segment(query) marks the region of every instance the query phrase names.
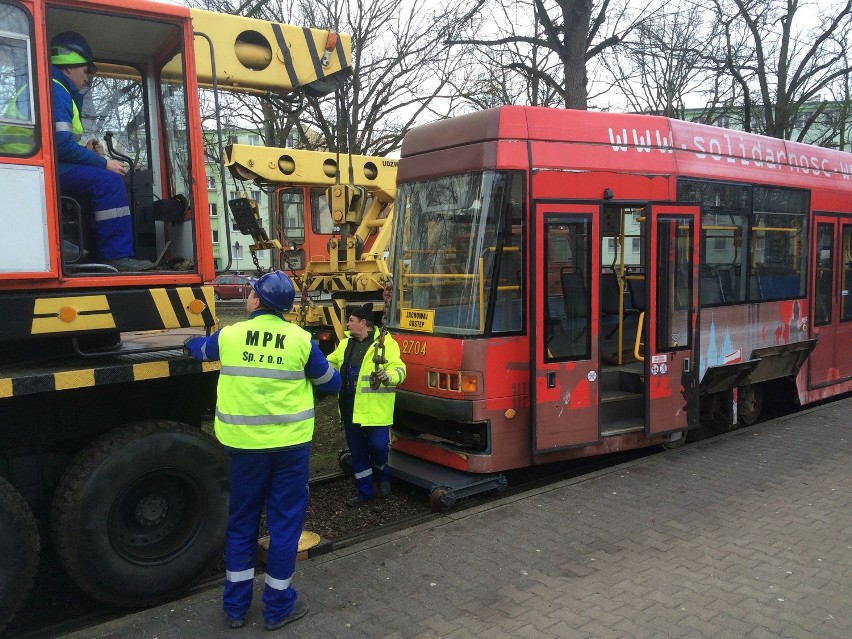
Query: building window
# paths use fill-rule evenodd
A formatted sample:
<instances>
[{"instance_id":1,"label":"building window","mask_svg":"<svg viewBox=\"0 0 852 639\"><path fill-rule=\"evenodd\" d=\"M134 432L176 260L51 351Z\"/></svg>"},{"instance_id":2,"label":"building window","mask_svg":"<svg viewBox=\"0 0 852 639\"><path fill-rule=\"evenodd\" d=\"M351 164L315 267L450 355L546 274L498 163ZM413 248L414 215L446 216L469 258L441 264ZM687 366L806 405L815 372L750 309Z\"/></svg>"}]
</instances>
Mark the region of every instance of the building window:
<instances>
[{"instance_id":1,"label":"building window","mask_svg":"<svg viewBox=\"0 0 852 639\"><path fill-rule=\"evenodd\" d=\"M216 183L215 176L207 175L206 177L207 189L211 190L216 188Z\"/></svg>"},{"instance_id":2,"label":"building window","mask_svg":"<svg viewBox=\"0 0 852 639\"><path fill-rule=\"evenodd\" d=\"M218 216L217 203L209 203L209 217L214 218Z\"/></svg>"},{"instance_id":3,"label":"building window","mask_svg":"<svg viewBox=\"0 0 852 639\"><path fill-rule=\"evenodd\" d=\"M730 117L726 115L722 115L717 118L716 125L720 127L726 128L730 126Z\"/></svg>"},{"instance_id":4,"label":"building window","mask_svg":"<svg viewBox=\"0 0 852 639\"><path fill-rule=\"evenodd\" d=\"M211 230L212 236L212 243L214 244L218 244L219 242L219 231L215 229Z\"/></svg>"},{"instance_id":5,"label":"building window","mask_svg":"<svg viewBox=\"0 0 852 639\"><path fill-rule=\"evenodd\" d=\"M248 137L248 144L250 145L259 146L260 144L260 136L256 134L249 134Z\"/></svg>"}]
</instances>

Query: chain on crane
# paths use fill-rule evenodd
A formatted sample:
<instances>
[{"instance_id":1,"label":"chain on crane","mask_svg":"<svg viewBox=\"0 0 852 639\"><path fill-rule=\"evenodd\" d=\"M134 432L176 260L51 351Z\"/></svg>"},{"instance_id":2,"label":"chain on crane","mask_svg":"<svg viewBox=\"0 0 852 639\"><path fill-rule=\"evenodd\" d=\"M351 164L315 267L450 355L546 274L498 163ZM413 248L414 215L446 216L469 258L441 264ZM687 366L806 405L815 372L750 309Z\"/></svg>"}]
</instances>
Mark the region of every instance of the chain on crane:
<instances>
[{"instance_id":1,"label":"chain on crane","mask_svg":"<svg viewBox=\"0 0 852 639\"><path fill-rule=\"evenodd\" d=\"M392 282L390 281L385 284L383 292L383 300L384 308L380 328L380 333L375 345L373 358L374 368L370 375L370 385L371 389L376 390L381 386L381 382L378 376L379 371L387 362L385 355L385 340L388 332L386 324L387 310L389 308L392 294Z\"/></svg>"}]
</instances>

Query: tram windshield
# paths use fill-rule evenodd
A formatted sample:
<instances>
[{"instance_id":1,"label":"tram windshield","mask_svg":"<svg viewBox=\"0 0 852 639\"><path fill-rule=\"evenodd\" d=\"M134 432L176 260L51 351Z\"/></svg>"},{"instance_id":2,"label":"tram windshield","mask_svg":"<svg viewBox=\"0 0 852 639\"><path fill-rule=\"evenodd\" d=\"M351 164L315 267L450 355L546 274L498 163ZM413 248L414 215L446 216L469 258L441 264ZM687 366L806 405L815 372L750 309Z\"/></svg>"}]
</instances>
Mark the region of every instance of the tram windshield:
<instances>
[{"instance_id":1,"label":"tram windshield","mask_svg":"<svg viewBox=\"0 0 852 639\"><path fill-rule=\"evenodd\" d=\"M388 321L392 327L432 332L438 334L472 336L520 331L523 323L523 174L518 172L484 171L400 185L396 201L396 234L390 257L397 284Z\"/></svg>"}]
</instances>

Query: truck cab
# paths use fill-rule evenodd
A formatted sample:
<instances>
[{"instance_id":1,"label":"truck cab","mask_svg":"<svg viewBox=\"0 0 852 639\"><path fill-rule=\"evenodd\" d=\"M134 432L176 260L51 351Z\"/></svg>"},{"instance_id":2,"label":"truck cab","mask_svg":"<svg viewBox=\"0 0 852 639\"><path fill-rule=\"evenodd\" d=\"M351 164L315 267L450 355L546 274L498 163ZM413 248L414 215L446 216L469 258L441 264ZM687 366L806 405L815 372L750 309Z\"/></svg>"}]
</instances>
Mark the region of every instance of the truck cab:
<instances>
[{"instance_id":1,"label":"truck cab","mask_svg":"<svg viewBox=\"0 0 852 639\"><path fill-rule=\"evenodd\" d=\"M315 92L330 91L349 70L349 51L333 33L222 15L165 4L136 1L117 4L0 0L0 183L11 223L0 234L0 313L16 319L0 327L0 344L61 336L75 338L81 351L128 331L213 326L213 288L203 284L215 278L204 166L205 156L202 114L216 115L216 92L200 92L204 87L252 93L285 93L313 87ZM132 217L134 258L156 263L156 269L122 273L99 258L92 239L92 206L84 194L60 190L51 101L51 39L65 31L78 32L91 47L98 71L84 91L82 141L98 139L111 157L130 167L124 179Z\"/></svg>"}]
</instances>

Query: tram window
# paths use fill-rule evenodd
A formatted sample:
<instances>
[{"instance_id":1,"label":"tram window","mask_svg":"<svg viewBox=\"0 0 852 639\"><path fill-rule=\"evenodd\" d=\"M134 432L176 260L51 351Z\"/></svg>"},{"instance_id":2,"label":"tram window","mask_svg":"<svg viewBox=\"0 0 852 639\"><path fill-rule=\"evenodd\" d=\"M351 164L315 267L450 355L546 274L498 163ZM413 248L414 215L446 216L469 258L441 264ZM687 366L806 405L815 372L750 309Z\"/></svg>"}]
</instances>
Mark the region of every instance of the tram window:
<instances>
[{"instance_id":1,"label":"tram window","mask_svg":"<svg viewBox=\"0 0 852 639\"><path fill-rule=\"evenodd\" d=\"M658 259L656 311L657 315L657 350L662 351L689 346L690 332L692 289L692 240L694 231L692 218L669 216L660 216L657 229Z\"/></svg>"},{"instance_id":2,"label":"tram window","mask_svg":"<svg viewBox=\"0 0 852 639\"><path fill-rule=\"evenodd\" d=\"M701 302L702 306L769 300L803 297L805 292L807 255L807 216L809 209L809 193L803 190L722 183L684 179L678 181L678 200L682 202L697 201L702 204L702 287Z\"/></svg>"},{"instance_id":3,"label":"tram window","mask_svg":"<svg viewBox=\"0 0 852 639\"><path fill-rule=\"evenodd\" d=\"M844 225L842 229L842 262L843 266L842 271L841 293L842 297L841 312L841 321L852 321L852 289L852 257L852 225Z\"/></svg>"},{"instance_id":4,"label":"tram window","mask_svg":"<svg viewBox=\"0 0 852 639\"><path fill-rule=\"evenodd\" d=\"M434 310L434 334L471 335L517 332L523 329L524 311L522 286L524 274L524 176L521 172L499 171L484 171L400 185L396 201L398 213L402 216L392 257L402 274L397 296L402 307Z\"/></svg>"},{"instance_id":5,"label":"tram window","mask_svg":"<svg viewBox=\"0 0 852 639\"><path fill-rule=\"evenodd\" d=\"M831 323L832 315L832 290L834 257L833 250L834 236L833 238L834 225L819 222L817 229L816 282L814 300L814 324L818 326Z\"/></svg>"},{"instance_id":6,"label":"tram window","mask_svg":"<svg viewBox=\"0 0 852 639\"><path fill-rule=\"evenodd\" d=\"M804 296L807 258L807 213L809 209L808 193L801 191L771 187L754 187L754 197L751 232L752 279L749 297L751 301L794 298Z\"/></svg>"},{"instance_id":7,"label":"tram window","mask_svg":"<svg viewBox=\"0 0 852 639\"><path fill-rule=\"evenodd\" d=\"M744 240L748 231L748 217L743 214L720 210L704 209L702 217L702 251L703 259L701 269L701 306L738 303L746 300L746 286L745 267L746 249Z\"/></svg>"},{"instance_id":8,"label":"tram window","mask_svg":"<svg viewBox=\"0 0 852 639\"><path fill-rule=\"evenodd\" d=\"M591 218L587 216L572 216L570 223L560 217L558 221L545 223L545 257L544 262L547 266L544 301L545 327L545 360L550 361L561 361L573 359L589 359L591 355L590 307L591 233Z\"/></svg>"},{"instance_id":9,"label":"tram window","mask_svg":"<svg viewBox=\"0 0 852 639\"><path fill-rule=\"evenodd\" d=\"M699 201L702 205L702 237L701 306L707 306L745 302L747 276L746 257L752 189L747 185L742 185L681 179L678 183L678 201Z\"/></svg>"},{"instance_id":10,"label":"tram window","mask_svg":"<svg viewBox=\"0 0 852 639\"><path fill-rule=\"evenodd\" d=\"M16 6L0 3L0 155L24 156L31 155L36 148L37 142L32 75L31 68L31 48L30 29L27 17L23 10Z\"/></svg>"},{"instance_id":11,"label":"tram window","mask_svg":"<svg viewBox=\"0 0 852 639\"><path fill-rule=\"evenodd\" d=\"M504 179L495 182L486 201L494 200L494 208L502 212L497 223L498 231L494 238L495 243L503 242L499 262L494 272L495 282L489 276L483 285L495 287L493 315L490 323L492 334L521 331L523 327L523 272L524 256L523 252L524 238L523 228L524 206L524 182L521 174L513 174L507 189ZM489 246L485 249L486 265L497 248L496 243L493 249ZM490 273L492 269L487 269L485 273Z\"/></svg>"},{"instance_id":12,"label":"tram window","mask_svg":"<svg viewBox=\"0 0 852 639\"><path fill-rule=\"evenodd\" d=\"M704 209L720 212L747 213L751 210L751 186L745 185L684 179L678 181L678 200L684 202L700 202Z\"/></svg>"}]
</instances>

